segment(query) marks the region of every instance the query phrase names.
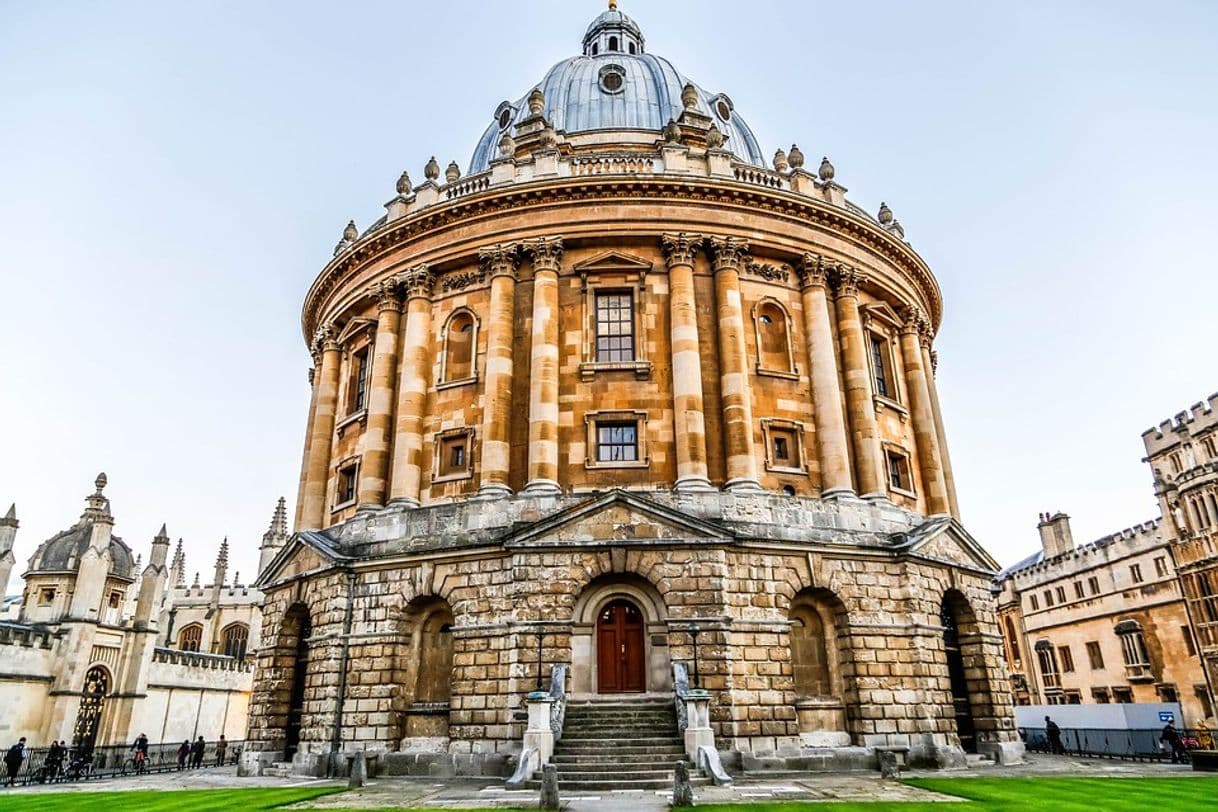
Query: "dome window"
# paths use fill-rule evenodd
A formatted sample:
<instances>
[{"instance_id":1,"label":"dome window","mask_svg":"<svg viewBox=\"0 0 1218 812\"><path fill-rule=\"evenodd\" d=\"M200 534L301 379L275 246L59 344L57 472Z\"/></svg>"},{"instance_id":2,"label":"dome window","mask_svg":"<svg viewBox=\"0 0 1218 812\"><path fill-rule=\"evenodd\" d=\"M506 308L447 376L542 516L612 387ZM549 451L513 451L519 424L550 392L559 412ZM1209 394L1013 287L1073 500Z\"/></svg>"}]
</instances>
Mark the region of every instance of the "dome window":
<instances>
[{"instance_id":1,"label":"dome window","mask_svg":"<svg viewBox=\"0 0 1218 812\"><path fill-rule=\"evenodd\" d=\"M734 110L734 106L731 101L726 95L720 94L712 100L711 105L719 119L725 122L730 122Z\"/></svg>"},{"instance_id":2,"label":"dome window","mask_svg":"<svg viewBox=\"0 0 1218 812\"><path fill-rule=\"evenodd\" d=\"M599 83L602 91L611 94L615 94L619 93L623 90L625 82L625 71L620 65L608 65L600 71Z\"/></svg>"},{"instance_id":3,"label":"dome window","mask_svg":"<svg viewBox=\"0 0 1218 812\"><path fill-rule=\"evenodd\" d=\"M506 131L510 125L515 111L511 104L505 101L500 104L495 113L495 119L498 126L501 131Z\"/></svg>"},{"instance_id":4,"label":"dome window","mask_svg":"<svg viewBox=\"0 0 1218 812\"><path fill-rule=\"evenodd\" d=\"M636 47L635 43L631 42L628 45L628 52L632 55L636 54Z\"/></svg>"},{"instance_id":5,"label":"dome window","mask_svg":"<svg viewBox=\"0 0 1218 812\"><path fill-rule=\"evenodd\" d=\"M608 40L608 46L607 50L613 52L617 52L619 49L619 39L615 36L610 36Z\"/></svg>"}]
</instances>

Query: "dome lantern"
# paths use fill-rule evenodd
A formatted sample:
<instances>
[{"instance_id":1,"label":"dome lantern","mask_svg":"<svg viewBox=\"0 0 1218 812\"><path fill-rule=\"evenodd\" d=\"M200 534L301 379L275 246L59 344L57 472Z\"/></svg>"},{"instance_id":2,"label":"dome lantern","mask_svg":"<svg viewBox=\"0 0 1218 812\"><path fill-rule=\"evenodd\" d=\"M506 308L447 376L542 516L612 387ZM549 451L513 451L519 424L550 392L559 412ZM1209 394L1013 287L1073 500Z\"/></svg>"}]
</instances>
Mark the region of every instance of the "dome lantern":
<instances>
[{"instance_id":1,"label":"dome lantern","mask_svg":"<svg viewBox=\"0 0 1218 812\"><path fill-rule=\"evenodd\" d=\"M645 40L638 24L632 19L618 10L616 2L611 2L608 10L596 18L589 26L583 38L583 55L590 57L617 54L635 55L644 53Z\"/></svg>"}]
</instances>

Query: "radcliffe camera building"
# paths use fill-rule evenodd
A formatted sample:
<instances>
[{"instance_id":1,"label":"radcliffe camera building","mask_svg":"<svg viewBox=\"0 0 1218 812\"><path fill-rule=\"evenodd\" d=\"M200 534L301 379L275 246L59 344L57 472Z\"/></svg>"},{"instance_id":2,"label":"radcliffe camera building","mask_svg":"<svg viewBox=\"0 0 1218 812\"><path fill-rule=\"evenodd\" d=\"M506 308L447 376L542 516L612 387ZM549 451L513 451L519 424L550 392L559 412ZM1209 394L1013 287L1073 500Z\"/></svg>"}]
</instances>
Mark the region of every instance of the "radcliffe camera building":
<instances>
[{"instance_id":1,"label":"radcliffe camera building","mask_svg":"<svg viewBox=\"0 0 1218 812\"><path fill-rule=\"evenodd\" d=\"M525 695L566 664L567 723L602 706L672 707L675 665L694 666L711 697L710 728L728 766L772 760L801 765L874 765L876 748L897 748L916 764L958 764L972 751L1005 760L1020 754L990 583L998 567L961 525L936 387L933 343L944 309L939 285L886 205L873 215L849 200L828 159L809 167L797 146L767 158L731 96L695 84L650 49L638 24L612 6L589 25L579 54L560 62L519 98L492 107L468 168L428 160L420 184L403 173L382 217L362 232L352 223L307 294L301 322L315 363L294 535L259 578L266 600L244 769L291 761L296 769L323 770L336 754L366 749L385 773L435 770L503 774L521 749Z\"/></svg>"}]
</instances>

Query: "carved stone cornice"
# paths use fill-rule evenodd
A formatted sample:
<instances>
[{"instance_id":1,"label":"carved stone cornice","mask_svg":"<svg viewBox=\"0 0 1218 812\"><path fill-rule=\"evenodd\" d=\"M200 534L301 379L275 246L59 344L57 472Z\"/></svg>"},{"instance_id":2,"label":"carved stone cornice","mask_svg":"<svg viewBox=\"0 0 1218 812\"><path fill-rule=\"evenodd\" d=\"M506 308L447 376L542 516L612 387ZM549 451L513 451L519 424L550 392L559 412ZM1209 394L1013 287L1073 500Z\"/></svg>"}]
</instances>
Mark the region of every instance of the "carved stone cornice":
<instances>
[{"instance_id":1,"label":"carved stone cornice","mask_svg":"<svg viewBox=\"0 0 1218 812\"><path fill-rule=\"evenodd\" d=\"M378 313L390 310L401 311L401 302L399 281L395 276L391 278L375 283L371 286L369 292L372 297L376 299Z\"/></svg>"},{"instance_id":2,"label":"carved stone cornice","mask_svg":"<svg viewBox=\"0 0 1218 812\"><path fill-rule=\"evenodd\" d=\"M749 245L747 241L732 237L723 238L717 237L710 237L709 242L713 258L713 267L715 274L724 271L732 271L739 274L744 268L748 261Z\"/></svg>"},{"instance_id":3,"label":"carved stone cornice","mask_svg":"<svg viewBox=\"0 0 1218 812\"><path fill-rule=\"evenodd\" d=\"M539 271L548 271L556 273L560 272L563 253L563 241L561 237L546 238L542 237L524 244L524 249L531 257L535 273Z\"/></svg>"},{"instance_id":4,"label":"carved stone cornice","mask_svg":"<svg viewBox=\"0 0 1218 812\"><path fill-rule=\"evenodd\" d=\"M682 265L693 266L698 249L704 244L705 237L681 232L679 233L666 233L661 236L661 245L665 256L666 264L669 269Z\"/></svg>"},{"instance_id":5,"label":"carved stone cornice","mask_svg":"<svg viewBox=\"0 0 1218 812\"><path fill-rule=\"evenodd\" d=\"M802 255L796 271L802 288L815 287L827 287L829 282L829 275L832 265L823 256L809 252Z\"/></svg>"},{"instance_id":6,"label":"carved stone cornice","mask_svg":"<svg viewBox=\"0 0 1218 812\"><path fill-rule=\"evenodd\" d=\"M519 264L519 246L513 242L485 247L479 250L478 255L485 273L492 278L503 275L510 276L514 281L517 277L517 272Z\"/></svg>"},{"instance_id":7,"label":"carved stone cornice","mask_svg":"<svg viewBox=\"0 0 1218 812\"><path fill-rule=\"evenodd\" d=\"M398 278L400 284L405 291L407 299L418 298L430 298L435 284L435 275L427 264L419 264L401 273Z\"/></svg>"},{"instance_id":8,"label":"carved stone cornice","mask_svg":"<svg viewBox=\"0 0 1218 812\"><path fill-rule=\"evenodd\" d=\"M835 268L833 275L836 298L857 297L860 285L866 282L866 276L847 265L838 263Z\"/></svg>"}]
</instances>

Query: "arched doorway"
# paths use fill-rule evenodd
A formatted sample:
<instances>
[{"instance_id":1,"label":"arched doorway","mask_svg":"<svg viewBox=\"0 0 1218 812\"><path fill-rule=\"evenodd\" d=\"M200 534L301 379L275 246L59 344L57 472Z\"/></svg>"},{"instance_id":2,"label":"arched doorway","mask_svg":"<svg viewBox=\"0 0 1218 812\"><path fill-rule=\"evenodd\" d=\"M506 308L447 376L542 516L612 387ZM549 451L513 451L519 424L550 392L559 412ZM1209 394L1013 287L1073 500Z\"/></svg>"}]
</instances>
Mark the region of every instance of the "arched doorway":
<instances>
[{"instance_id":1,"label":"arched doorway","mask_svg":"<svg viewBox=\"0 0 1218 812\"><path fill-rule=\"evenodd\" d=\"M953 710L958 736L962 747L966 753L977 753L976 725L973 716L963 653L960 640L959 615L957 603L950 594L945 595L941 605L940 620L944 630L944 647L948 670Z\"/></svg>"},{"instance_id":2,"label":"arched doorway","mask_svg":"<svg viewBox=\"0 0 1218 812\"><path fill-rule=\"evenodd\" d=\"M307 681L309 654L308 638L312 635L311 620L303 606L292 610L288 615L298 626L289 695L284 754L285 760L291 761L299 748L303 723L305 692Z\"/></svg>"},{"instance_id":3,"label":"arched doorway","mask_svg":"<svg viewBox=\"0 0 1218 812\"><path fill-rule=\"evenodd\" d=\"M644 692L646 685L646 659L643 614L633 602L619 598L607 603L597 615L597 637L598 693Z\"/></svg>"},{"instance_id":4,"label":"arched doorway","mask_svg":"<svg viewBox=\"0 0 1218 812\"><path fill-rule=\"evenodd\" d=\"M95 744L105 700L110 688L110 674L103 666L94 666L86 672L85 684L73 731L73 746L79 753L91 753Z\"/></svg>"}]
</instances>

